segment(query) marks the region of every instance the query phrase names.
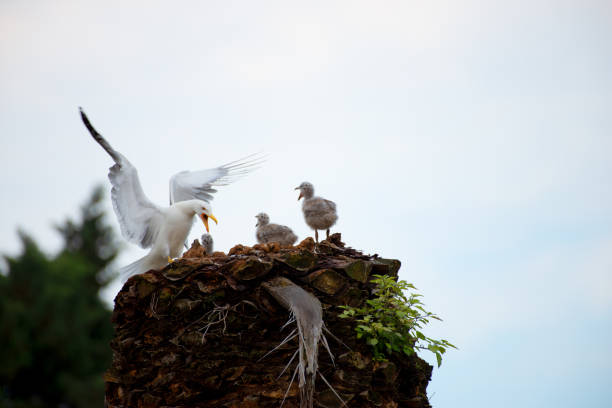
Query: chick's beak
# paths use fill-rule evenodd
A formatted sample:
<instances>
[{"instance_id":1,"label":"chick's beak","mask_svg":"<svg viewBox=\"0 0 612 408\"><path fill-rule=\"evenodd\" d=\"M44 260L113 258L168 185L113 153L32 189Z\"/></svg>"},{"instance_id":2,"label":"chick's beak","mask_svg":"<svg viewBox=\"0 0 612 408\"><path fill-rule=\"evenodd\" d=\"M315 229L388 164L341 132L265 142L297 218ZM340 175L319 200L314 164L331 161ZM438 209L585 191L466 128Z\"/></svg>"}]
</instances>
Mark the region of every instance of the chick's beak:
<instances>
[{"instance_id":1,"label":"chick's beak","mask_svg":"<svg viewBox=\"0 0 612 408\"><path fill-rule=\"evenodd\" d=\"M303 193L304 192L300 191L300 194L298 198L298 202L303 196Z\"/></svg>"},{"instance_id":2,"label":"chick's beak","mask_svg":"<svg viewBox=\"0 0 612 408\"><path fill-rule=\"evenodd\" d=\"M201 218L203 222L207 232L209 232L208 218L212 219L217 225L218 223L218 222L216 218L211 214L209 216L203 213L201 214L200 215L200 219Z\"/></svg>"}]
</instances>

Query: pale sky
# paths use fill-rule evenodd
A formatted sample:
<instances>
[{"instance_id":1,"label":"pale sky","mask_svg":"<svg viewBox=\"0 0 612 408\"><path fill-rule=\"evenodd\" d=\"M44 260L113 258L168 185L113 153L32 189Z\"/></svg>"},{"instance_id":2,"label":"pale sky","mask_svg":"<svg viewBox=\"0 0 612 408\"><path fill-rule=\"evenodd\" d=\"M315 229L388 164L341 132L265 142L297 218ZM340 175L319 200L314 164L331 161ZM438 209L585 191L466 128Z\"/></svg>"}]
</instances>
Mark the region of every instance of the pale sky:
<instances>
[{"instance_id":1,"label":"pale sky","mask_svg":"<svg viewBox=\"0 0 612 408\"><path fill-rule=\"evenodd\" d=\"M110 189L106 174L112 160L91 138L77 116L81 105L100 132L139 169L143 189L156 204L167 204L168 178L179 170L213 167L257 151L270 154L263 168L231 186L220 188L212 205L220 224L211 226L217 249L226 251L236 243L254 244L255 214L265 210L274 222L290 225L302 240L311 233L304 223L294 187L304 180L314 183L316 193L337 202L340 218L336 228L349 246L402 260L401 277L417 285L429 308L445 320L429 328L430 336L447 338L461 349L449 352L428 389L433 407L607 407L612 397L612 160L612 4L608 1L348 1L344 2L234 1L0 1L0 186L0 251L14 255L19 249L15 231L19 226L34 236L50 254L60 246L52 225L75 212L98 182ZM128 244L116 267L137 259L145 252ZM119 288L118 283L103 296L110 302ZM108 200L109 221L120 231ZM191 238L201 235L204 227L195 224Z\"/></svg>"}]
</instances>

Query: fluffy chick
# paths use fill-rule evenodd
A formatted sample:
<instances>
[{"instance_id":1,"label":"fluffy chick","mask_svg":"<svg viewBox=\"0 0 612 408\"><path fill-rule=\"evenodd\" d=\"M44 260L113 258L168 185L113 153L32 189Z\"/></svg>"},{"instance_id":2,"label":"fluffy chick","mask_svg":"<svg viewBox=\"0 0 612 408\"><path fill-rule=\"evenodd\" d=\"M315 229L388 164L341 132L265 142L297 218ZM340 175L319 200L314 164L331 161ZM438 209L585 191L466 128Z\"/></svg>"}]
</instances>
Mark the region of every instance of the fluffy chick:
<instances>
[{"instance_id":1,"label":"fluffy chick","mask_svg":"<svg viewBox=\"0 0 612 408\"><path fill-rule=\"evenodd\" d=\"M292 245L297 241L297 237L289 227L269 222L269 216L265 213L260 213L256 215L257 221L256 228L256 236L258 243L263 244L263 243L278 242L282 245Z\"/></svg>"},{"instance_id":2,"label":"fluffy chick","mask_svg":"<svg viewBox=\"0 0 612 408\"><path fill-rule=\"evenodd\" d=\"M202 235L201 240L202 248L203 246L206 255L212 255L213 251L214 243L212 236L208 233Z\"/></svg>"},{"instance_id":3,"label":"fluffy chick","mask_svg":"<svg viewBox=\"0 0 612 408\"><path fill-rule=\"evenodd\" d=\"M338 218L336 210L336 204L329 200L319 197L314 196L314 188L312 184L308 182L304 182L294 189L296 190L301 190L298 199L304 198L302 209L305 221L308 226L315 230L315 240L318 244L318 230L326 230L326 237L329 238L329 228L335 224Z\"/></svg>"}]
</instances>

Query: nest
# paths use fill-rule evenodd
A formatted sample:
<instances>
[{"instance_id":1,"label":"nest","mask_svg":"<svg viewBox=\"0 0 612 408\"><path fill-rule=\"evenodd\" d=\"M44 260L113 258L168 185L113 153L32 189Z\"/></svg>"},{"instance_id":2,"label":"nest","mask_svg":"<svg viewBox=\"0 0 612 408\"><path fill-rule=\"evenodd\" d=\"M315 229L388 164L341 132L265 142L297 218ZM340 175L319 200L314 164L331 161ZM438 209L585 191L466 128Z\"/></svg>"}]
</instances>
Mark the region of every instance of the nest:
<instances>
[{"instance_id":1,"label":"nest","mask_svg":"<svg viewBox=\"0 0 612 408\"><path fill-rule=\"evenodd\" d=\"M250 247L237 245L226 255L218 251L207 257L197 241L182 257L160 271L152 271L130 278L116 297L113 317L115 336L111 344L114 354L112 366L106 374L106 404L110 407L221 407L236 408L277 407L296 408L300 406L298 383L290 381L293 369L289 363L297 348L297 341L290 341L278 347L292 330L285 326L290 313L266 290L266 284L278 277L286 278L317 297L321 303L333 361L327 352L320 352L314 398L316 407L408 407L421 408L430 407L426 395L426 388L431 376L432 367L416 356L393 356L386 362L373 361L369 347L356 337L351 320L338 318L341 305L358 306L371 296L373 287L368 278L373 274L397 275L400 265L399 261L366 255L342 244L339 233L316 245L310 237L293 248L273 243Z\"/></svg>"}]
</instances>

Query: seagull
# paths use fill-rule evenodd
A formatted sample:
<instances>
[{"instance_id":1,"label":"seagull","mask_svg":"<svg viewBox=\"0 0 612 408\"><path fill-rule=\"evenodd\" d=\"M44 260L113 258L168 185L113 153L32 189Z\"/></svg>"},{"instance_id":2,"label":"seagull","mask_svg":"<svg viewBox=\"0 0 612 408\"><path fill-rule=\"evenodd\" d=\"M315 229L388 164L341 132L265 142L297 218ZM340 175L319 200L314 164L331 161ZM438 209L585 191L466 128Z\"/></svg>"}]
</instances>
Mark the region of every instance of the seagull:
<instances>
[{"instance_id":1,"label":"seagull","mask_svg":"<svg viewBox=\"0 0 612 408\"><path fill-rule=\"evenodd\" d=\"M140 259L122 268L119 273L126 279L133 275L143 273L149 270L162 268L179 256L193 223L194 215L201 219L208 233L210 218L217 223L209 203L216 191L213 187L227 185L239 177L255 169L263 160L252 155L218 167L199 171L182 171L171 177L169 187L170 207L159 207L149 200L143 191L138 176L137 169L120 153L116 150L94 129L85 113L80 107L81 119L92 136L112 158L115 163L109 170L108 176L112 184L111 195L113 207L120 225L121 232L125 239L144 248L151 248L150 252Z\"/></svg>"},{"instance_id":2,"label":"seagull","mask_svg":"<svg viewBox=\"0 0 612 408\"><path fill-rule=\"evenodd\" d=\"M212 236L208 233L201 235L201 243L203 248L206 255L212 255L213 251L213 248L214 244Z\"/></svg>"},{"instance_id":3,"label":"seagull","mask_svg":"<svg viewBox=\"0 0 612 408\"><path fill-rule=\"evenodd\" d=\"M312 184L308 182L304 182L294 189L300 191L298 202L303 196L304 200L302 206L305 221L308 226L315 230L315 240L318 244L318 230L326 230L326 237L329 238L329 228L335 224L338 218L336 211L336 204L329 200L319 197L314 197L314 188Z\"/></svg>"},{"instance_id":4,"label":"seagull","mask_svg":"<svg viewBox=\"0 0 612 408\"><path fill-rule=\"evenodd\" d=\"M297 241L297 237L289 227L277 224L269 224L269 216L265 213L260 213L256 215L258 221L256 225L257 228L256 233L256 237L259 244L274 242L278 242L282 245L292 245Z\"/></svg>"}]
</instances>

